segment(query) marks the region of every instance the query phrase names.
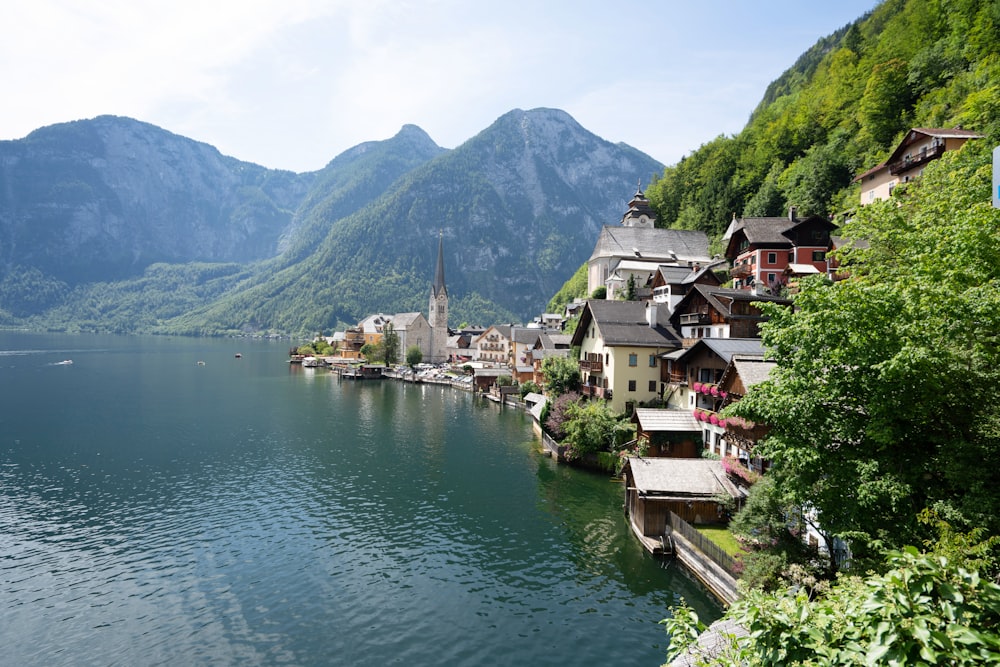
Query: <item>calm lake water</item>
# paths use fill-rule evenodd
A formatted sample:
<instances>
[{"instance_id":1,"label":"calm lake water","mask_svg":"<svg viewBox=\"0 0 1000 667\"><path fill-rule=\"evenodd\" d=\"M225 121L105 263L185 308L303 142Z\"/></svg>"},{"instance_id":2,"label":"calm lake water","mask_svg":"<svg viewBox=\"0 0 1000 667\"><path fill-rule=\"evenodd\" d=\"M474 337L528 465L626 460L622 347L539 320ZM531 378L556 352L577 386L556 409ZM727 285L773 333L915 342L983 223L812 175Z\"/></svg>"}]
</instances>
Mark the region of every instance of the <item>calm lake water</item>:
<instances>
[{"instance_id":1,"label":"calm lake water","mask_svg":"<svg viewBox=\"0 0 1000 667\"><path fill-rule=\"evenodd\" d=\"M0 333L0 663L15 665L660 665L668 643L660 621L682 595L709 621L720 609L681 569L647 556L625 527L621 484L541 457L527 416L453 389L384 381L353 382L286 364L288 342Z\"/></svg>"}]
</instances>

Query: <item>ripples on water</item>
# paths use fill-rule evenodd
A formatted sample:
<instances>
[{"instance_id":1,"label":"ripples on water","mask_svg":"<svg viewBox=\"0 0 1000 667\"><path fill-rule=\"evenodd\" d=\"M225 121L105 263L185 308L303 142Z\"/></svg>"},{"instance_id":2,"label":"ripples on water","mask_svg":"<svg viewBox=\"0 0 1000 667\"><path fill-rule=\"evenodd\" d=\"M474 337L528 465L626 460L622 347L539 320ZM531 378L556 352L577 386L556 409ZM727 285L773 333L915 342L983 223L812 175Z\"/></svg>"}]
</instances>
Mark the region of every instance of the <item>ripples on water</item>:
<instances>
[{"instance_id":1,"label":"ripples on water","mask_svg":"<svg viewBox=\"0 0 1000 667\"><path fill-rule=\"evenodd\" d=\"M719 613L698 588L674 571L660 569L624 531L619 484L558 466L536 454L527 418L452 390L390 383L342 383L324 374L292 372L281 362L282 346L259 344L235 363L230 343L132 339L77 350L73 366L46 368L47 359L67 356L38 344L0 375L0 588L0 663L45 665L312 664L369 665L660 664L667 640L657 623L681 594L692 600L706 618Z\"/></svg>"}]
</instances>

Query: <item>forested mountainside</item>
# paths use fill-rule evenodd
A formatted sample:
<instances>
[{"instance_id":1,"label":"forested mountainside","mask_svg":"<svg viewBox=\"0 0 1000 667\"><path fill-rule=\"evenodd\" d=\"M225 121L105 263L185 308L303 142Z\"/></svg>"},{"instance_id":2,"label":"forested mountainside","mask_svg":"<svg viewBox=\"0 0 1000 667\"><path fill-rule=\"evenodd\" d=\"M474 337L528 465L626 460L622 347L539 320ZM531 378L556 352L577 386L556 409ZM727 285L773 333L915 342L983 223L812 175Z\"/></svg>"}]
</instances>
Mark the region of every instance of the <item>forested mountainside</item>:
<instances>
[{"instance_id":1,"label":"forested mountainside","mask_svg":"<svg viewBox=\"0 0 1000 667\"><path fill-rule=\"evenodd\" d=\"M278 172L223 156L212 147L135 120L108 116L42 128L22 140L0 142L0 325L55 329L211 334L241 332L307 333L353 324L370 313L424 310L440 234L445 240L447 275L454 319L483 322L526 320L544 309L545 300L589 254L600 227L619 218L638 180L647 181L664 166L629 146L611 144L584 130L564 111L512 111L458 148L448 151L436 145L422 130L409 124L390 140L364 143L345 152L316 173Z\"/></svg>"},{"instance_id":2,"label":"forested mountainside","mask_svg":"<svg viewBox=\"0 0 1000 667\"><path fill-rule=\"evenodd\" d=\"M989 135L1000 128L1000 3L996 0L886 0L866 16L822 39L769 87L743 130L735 136L719 136L667 169L646 191L662 226L704 230L712 236L722 233L733 216L782 215L792 204L805 214L836 215L857 206L857 192L851 181L858 173L884 160L910 127L962 127Z\"/></svg>"}]
</instances>

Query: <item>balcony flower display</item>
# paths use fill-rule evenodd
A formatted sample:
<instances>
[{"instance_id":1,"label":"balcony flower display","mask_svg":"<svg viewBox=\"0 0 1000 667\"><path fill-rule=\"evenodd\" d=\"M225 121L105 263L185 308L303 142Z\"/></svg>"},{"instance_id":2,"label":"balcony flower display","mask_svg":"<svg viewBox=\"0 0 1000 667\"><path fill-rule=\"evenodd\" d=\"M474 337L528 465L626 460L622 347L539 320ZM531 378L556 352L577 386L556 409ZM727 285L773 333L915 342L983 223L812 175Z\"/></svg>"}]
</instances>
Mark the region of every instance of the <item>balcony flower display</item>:
<instances>
[{"instance_id":1,"label":"balcony flower display","mask_svg":"<svg viewBox=\"0 0 1000 667\"><path fill-rule=\"evenodd\" d=\"M692 385L692 390L696 393L702 393L703 389L703 385L699 382L694 382Z\"/></svg>"},{"instance_id":2,"label":"balcony flower display","mask_svg":"<svg viewBox=\"0 0 1000 667\"><path fill-rule=\"evenodd\" d=\"M718 425L719 423L719 419L717 415L713 413L713 414L710 415L709 419L710 423L714 425Z\"/></svg>"},{"instance_id":3,"label":"balcony flower display","mask_svg":"<svg viewBox=\"0 0 1000 667\"><path fill-rule=\"evenodd\" d=\"M709 390L709 393L713 396L717 397L720 396L720 392L718 387L714 385L712 385Z\"/></svg>"}]
</instances>

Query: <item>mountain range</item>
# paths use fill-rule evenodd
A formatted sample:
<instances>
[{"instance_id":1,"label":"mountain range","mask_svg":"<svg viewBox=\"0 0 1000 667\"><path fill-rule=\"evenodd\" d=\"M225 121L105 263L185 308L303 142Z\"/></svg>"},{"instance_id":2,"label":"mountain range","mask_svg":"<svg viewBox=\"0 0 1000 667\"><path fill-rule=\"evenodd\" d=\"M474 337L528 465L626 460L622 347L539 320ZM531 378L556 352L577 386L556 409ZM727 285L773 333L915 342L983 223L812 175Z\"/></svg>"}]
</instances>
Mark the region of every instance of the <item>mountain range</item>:
<instances>
[{"instance_id":1,"label":"mountain range","mask_svg":"<svg viewBox=\"0 0 1000 667\"><path fill-rule=\"evenodd\" d=\"M618 222L637 183L650 181L664 166L631 146L609 143L586 130L562 110L512 110L456 149L442 149L420 128L407 124L392 139L362 143L340 154L320 171L300 174L266 168L222 155L217 149L130 118L106 116L42 127L20 140L0 142L0 325L69 330L203 334L262 333L314 333L353 324L370 313L424 310L440 237L443 241L453 323L525 321L541 312L547 301L589 256L602 225Z\"/></svg>"}]
</instances>

